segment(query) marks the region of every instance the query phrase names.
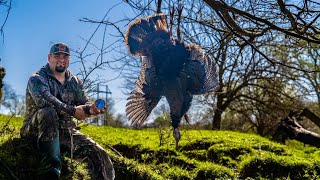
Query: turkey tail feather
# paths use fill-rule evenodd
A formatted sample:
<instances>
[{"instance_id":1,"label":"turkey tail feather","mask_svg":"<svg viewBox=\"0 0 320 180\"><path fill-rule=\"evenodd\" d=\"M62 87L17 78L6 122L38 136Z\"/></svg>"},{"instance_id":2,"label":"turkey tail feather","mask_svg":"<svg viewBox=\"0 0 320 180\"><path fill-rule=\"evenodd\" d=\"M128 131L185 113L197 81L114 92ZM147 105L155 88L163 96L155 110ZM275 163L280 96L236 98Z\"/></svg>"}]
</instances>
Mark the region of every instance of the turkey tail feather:
<instances>
[{"instance_id":1,"label":"turkey tail feather","mask_svg":"<svg viewBox=\"0 0 320 180\"><path fill-rule=\"evenodd\" d=\"M161 13L162 14L157 14L150 16L146 18L141 18L130 24L125 36L125 42L130 53L130 54L135 55L141 55L141 52L142 54L144 48L144 44L146 45L150 44L145 40L149 38L151 34L157 33L168 32L167 23L167 19L165 14Z\"/></svg>"}]
</instances>

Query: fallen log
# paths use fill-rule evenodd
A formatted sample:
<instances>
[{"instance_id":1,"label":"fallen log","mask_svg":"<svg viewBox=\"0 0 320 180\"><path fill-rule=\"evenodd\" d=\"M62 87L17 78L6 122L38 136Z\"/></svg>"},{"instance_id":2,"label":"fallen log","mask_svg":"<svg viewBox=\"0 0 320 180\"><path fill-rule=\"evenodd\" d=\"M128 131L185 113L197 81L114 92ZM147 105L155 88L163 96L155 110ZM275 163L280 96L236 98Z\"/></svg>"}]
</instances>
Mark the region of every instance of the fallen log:
<instances>
[{"instance_id":1,"label":"fallen log","mask_svg":"<svg viewBox=\"0 0 320 180\"><path fill-rule=\"evenodd\" d=\"M320 147L320 135L311 131L305 129L298 121L300 121L302 116L304 116L308 118L312 121L317 123L317 118L320 119L318 116L313 113L308 109L306 110L304 109L301 113L295 112L290 112L290 114L285 118L279 122L276 130L273 136L273 140L284 143L288 139L294 139L299 141L313 146Z\"/></svg>"},{"instance_id":2,"label":"fallen log","mask_svg":"<svg viewBox=\"0 0 320 180\"><path fill-rule=\"evenodd\" d=\"M303 109L301 113L300 112L299 117L305 117L307 118L315 124L320 128L320 117L318 116L310 110L308 108L304 108L306 109Z\"/></svg>"}]
</instances>

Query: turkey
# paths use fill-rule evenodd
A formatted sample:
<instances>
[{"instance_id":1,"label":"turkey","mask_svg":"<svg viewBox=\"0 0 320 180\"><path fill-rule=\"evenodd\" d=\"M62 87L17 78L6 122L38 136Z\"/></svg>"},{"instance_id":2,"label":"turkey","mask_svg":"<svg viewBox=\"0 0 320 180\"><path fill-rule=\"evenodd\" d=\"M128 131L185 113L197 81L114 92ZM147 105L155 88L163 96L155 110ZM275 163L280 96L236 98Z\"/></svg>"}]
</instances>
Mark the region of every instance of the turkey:
<instances>
[{"instance_id":1,"label":"turkey","mask_svg":"<svg viewBox=\"0 0 320 180\"><path fill-rule=\"evenodd\" d=\"M136 126L142 125L156 105L157 105L162 96L166 97L168 104L169 104L173 130L173 137L176 139L176 148L181 137L179 127L181 119L190 107L193 96L214 91L218 85L218 76L215 64L205 55L200 47L194 44L186 44L176 39L171 38L167 27L167 18L165 14L157 14L144 18L138 19L129 26L125 38L125 42L130 54L134 56L142 56L142 63L140 72L136 82L136 86L129 96L126 106L126 113L129 120Z\"/></svg>"}]
</instances>

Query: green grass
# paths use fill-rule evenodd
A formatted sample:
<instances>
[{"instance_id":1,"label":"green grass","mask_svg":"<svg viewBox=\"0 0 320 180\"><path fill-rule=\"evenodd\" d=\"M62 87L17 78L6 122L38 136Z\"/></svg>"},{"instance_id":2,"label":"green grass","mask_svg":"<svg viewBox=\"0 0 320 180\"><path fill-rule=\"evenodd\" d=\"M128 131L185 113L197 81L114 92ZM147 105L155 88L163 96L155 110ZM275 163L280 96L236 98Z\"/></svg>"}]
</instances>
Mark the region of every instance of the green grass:
<instances>
[{"instance_id":1,"label":"green grass","mask_svg":"<svg viewBox=\"0 0 320 180\"><path fill-rule=\"evenodd\" d=\"M0 115L0 179L45 179L44 174L48 167L46 165L45 161L43 161L43 156L39 153L37 149L24 140L20 138L19 132L21 127L23 123L23 117L14 117L10 119L10 116ZM89 173L86 163L80 163L74 159L72 163L69 154L63 154L62 157L63 165L62 170L63 168L61 179L91 179Z\"/></svg>"},{"instance_id":2,"label":"green grass","mask_svg":"<svg viewBox=\"0 0 320 180\"><path fill-rule=\"evenodd\" d=\"M106 127L82 126L82 132L90 136L104 147L109 153L113 159L117 161L121 157L122 165L131 171L136 173L133 177L153 179L244 179L249 177L257 179L311 179L318 178L319 173L320 151L316 147L306 146L296 141L288 141L287 145L278 144L260 136L253 134L225 131L195 130L182 130L182 138L180 142L180 148L175 151L174 139L170 135L163 146L159 146L160 142L159 133L158 129L151 129L137 130ZM140 166L143 166L142 171L138 171ZM117 171L119 175L122 171Z\"/></svg>"},{"instance_id":3,"label":"green grass","mask_svg":"<svg viewBox=\"0 0 320 180\"><path fill-rule=\"evenodd\" d=\"M257 179L319 179L320 167L320 151L318 148L305 145L299 142L291 140L284 145L273 142L267 139L254 134L225 131L195 130L181 130L182 136L179 149L175 150L175 142L170 129L164 129L163 139L160 147L160 133L159 129L149 129L137 130L121 128L103 127L97 127L89 125L81 125L81 132L88 135L106 149L113 161L117 179L214 179L244 179L248 178ZM18 177L22 177L21 162L28 160L32 166L32 169L38 173L39 168L38 155L33 148L29 150L26 147L18 148L25 143L18 137L18 131L22 124L22 118L13 118L10 123L10 128L0 137L0 158L10 169ZM76 170L70 169L70 159L68 155L64 155L64 168L68 171L64 175L64 179L91 179L85 163L81 164ZM6 178L10 175L6 169L0 166L0 179ZM0 125L5 123L8 118L7 116L0 116Z\"/></svg>"}]
</instances>

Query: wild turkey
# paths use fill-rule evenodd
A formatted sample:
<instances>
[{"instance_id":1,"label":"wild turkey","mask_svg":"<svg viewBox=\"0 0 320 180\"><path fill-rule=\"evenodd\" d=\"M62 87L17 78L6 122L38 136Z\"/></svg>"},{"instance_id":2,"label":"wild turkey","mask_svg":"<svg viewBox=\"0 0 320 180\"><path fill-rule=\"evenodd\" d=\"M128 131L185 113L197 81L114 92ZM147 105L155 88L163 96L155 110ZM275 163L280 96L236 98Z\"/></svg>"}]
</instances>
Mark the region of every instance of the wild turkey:
<instances>
[{"instance_id":1,"label":"wild turkey","mask_svg":"<svg viewBox=\"0 0 320 180\"><path fill-rule=\"evenodd\" d=\"M131 120L133 125L141 125L147 118L153 109L158 103L162 96L165 96L169 104L173 130L173 135L176 141L177 148L180 137L180 131L179 126L182 116L187 112L190 107L193 95L201 94L214 91L217 87L218 83L218 77L215 65L203 52L201 48L194 44L187 45L176 39L170 37L167 27L167 18L165 14L157 14L146 18L140 18L130 25L126 33L125 41L128 49L131 55L142 56L142 64L139 76L136 82L136 87L131 93L126 106L126 113L129 120Z\"/></svg>"}]
</instances>

